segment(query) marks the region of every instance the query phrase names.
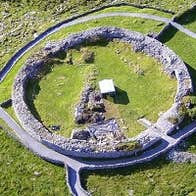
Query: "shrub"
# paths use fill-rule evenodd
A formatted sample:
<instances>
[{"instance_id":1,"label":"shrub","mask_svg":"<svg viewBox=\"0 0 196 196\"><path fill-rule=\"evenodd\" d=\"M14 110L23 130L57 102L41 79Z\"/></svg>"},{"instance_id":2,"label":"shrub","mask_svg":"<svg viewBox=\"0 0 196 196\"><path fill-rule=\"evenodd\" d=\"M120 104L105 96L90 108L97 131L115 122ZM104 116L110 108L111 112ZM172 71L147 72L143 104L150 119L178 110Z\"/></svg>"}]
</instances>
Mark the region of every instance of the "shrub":
<instances>
[{"instance_id":1,"label":"shrub","mask_svg":"<svg viewBox=\"0 0 196 196\"><path fill-rule=\"evenodd\" d=\"M195 105L190 108L187 108L185 104L182 104L178 111L179 113L179 117L181 117L185 120L184 121L190 122L190 120L196 120L196 107ZM189 98L185 98L188 100L188 99L190 100ZM195 99L191 100L192 101L195 101L193 100ZM193 103L195 102L191 102Z\"/></svg>"},{"instance_id":2,"label":"shrub","mask_svg":"<svg viewBox=\"0 0 196 196\"><path fill-rule=\"evenodd\" d=\"M74 64L73 63L73 60L72 53L70 52L68 52L66 58L66 63L70 65Z\"/></svg>"},{"instance_id":3,"label":"shrub","mask_svg":"<svg viewBox=\"0 0 196 196\"><path fill-rule=\"evenodd\" d=\"M118 144L117 144L115 149L118 151L123 151L121 150L126 151L130 151L141 148L142 147L140 143L136 141L131 141L127 142L122 142Z\"/></svg>"},{"instance_id":4,"label":"shrub","mask_svg":"<svg viewBox=\"0 0 196 196\"><path fill-rule=\"evenodd\" d=\"M185 96L184 98L183 96L182 103L187 107L191 107L189 108L196 106L196 96Z\"/></svg>"},{"instance_id":5,"label":"shrub","mask_svg":"<svg viewBox=\"0 0 196 196\"><path fill-rule=\"evenodd\" d=\"M86 63L93 63L94 61L94 52L91 51L86 48L82 48L84 49L81 49L82 55L82 60Z\"/></svg>"},{"instance_id":6,"label":"shrub","mask_svg":"<svg viewBox=\"0 0 196 196\"><path fill-rule=\"evenodd\" d=\"M168 121L175 125L176 124L180 123L179 122L179 121L178 117L170 117L169 116Z\"/></svg>"},{"instance_id":7,"label":"shrub","mask_svg":"<svg viewBox=\"0 0 196 196\"><path fill-rule=\"evenodd\" d=\"M196 107L195 107L191 109L190 108L188 112L189 114L189 118L190 116L191 120L196 120Z\"/></svg>"},{"instance_id":8,"label":"shrub","mask_svg":"<svg viewBox=\"0 0 196 196\"><path fill-rule=\"evenodd\" d=\"M184 104L180 106L178 110L179 116L180 117L184 117L182 118L188 117L188 110L185 106Z\"/></svg>"}]
</instances>

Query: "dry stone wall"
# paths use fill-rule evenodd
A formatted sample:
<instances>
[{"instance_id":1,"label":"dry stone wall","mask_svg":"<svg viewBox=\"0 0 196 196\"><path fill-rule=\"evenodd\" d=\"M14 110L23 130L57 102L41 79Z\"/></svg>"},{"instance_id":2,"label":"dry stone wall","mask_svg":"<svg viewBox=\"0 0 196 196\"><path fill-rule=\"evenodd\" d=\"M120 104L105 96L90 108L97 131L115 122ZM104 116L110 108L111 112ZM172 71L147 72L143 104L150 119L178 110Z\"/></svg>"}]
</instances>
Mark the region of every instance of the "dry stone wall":
<instances>
[{"instance_id":1,"label":"dry stone wall","mask_svg":"<svg viewBox=\"0 0 196 196\"><path fill-rule=\"evenodd\" d=\"M63 154L82 157L97 157L99 158L128 156L136 152L137 150L129 152L123 151L115 151L113 147L114 143L110 142L111 147L110 149L106 148L98 152L96 150L96 143L90 142L84 140L68 139L52 133L33 115L28 106L25 92L27 83L33 79L38 79L43 71L48 58L54 57L61 52L65 52L69 49L88 42L94 42L98 38L110 40L117 39L131 44L136 52L143 52L159 60L163 65L163 69L168 75L172 77L175 75L178 81L177 91L174 102L173 109L160 117L158 121L162 128L166 133L174 129L176 125L168 124L171 126L166 126L168 123L168 117L173 111L177 111L181 98L193 91L190 75L184 63L175 53L158 41L154 39L137 32L134 32L123 29L112 27L100 27L71 35L67 38L61 41L55 42L49 42L41 52L43 57L33 57L28 60L19 72L14 83L12 97L14 110L23 127L28 133L39 141L59 152ZM138 140L143 146L143 150L160 140L159 136L153 134L148 130L139 135L134 139Z\"/></svg>"}]
</instances>

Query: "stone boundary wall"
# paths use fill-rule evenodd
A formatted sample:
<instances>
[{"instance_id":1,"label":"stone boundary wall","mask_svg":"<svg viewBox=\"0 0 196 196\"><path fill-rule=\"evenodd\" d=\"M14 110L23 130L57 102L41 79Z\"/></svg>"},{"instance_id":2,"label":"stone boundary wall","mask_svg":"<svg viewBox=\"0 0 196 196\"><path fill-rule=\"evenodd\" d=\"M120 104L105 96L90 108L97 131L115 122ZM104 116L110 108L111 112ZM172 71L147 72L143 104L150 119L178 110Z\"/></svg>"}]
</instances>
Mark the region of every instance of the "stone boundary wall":
<instances>
[{"instance_id":1,"label":"stone boundary wall","mask_svg":"<svg viewBox=\"0 0 196 196\"><path fill-rule=\"evenodd\" d=\"M94 152L92 145L85 141L81 140L66 139L58 135L53 134L47 130L45 126L35 118L29 109L25 99L25 88L28 81L37 78L44 68L45 62L48 57L54 56L61 52L85 43L86 41L91 42L96 37L101 37L106 39L109 41L113 39L118 39L122 41L130 43L136 52L143 52L159 60L163 65L163 69L167 74L171 76L175 75L178 81L178 88L175 99L176 107L180 104L180 99L184 96L192 92L192 83L187 68L181 59L167 47L156 40L139 33L113 27L101 27L74 34L61 41L47 44L42 52L45 53L44 58L39 59L32 58L27 61L24 67L20 71L17 76L14 83L12 96L13 106L17 116L25 130L32 136L42 143L59 152L68 155L84 157L88 157L91 156L100 158L113 157L129 156L135 152L127 152L123 151L119 152L114 151L100 152ZM160 138L147 133L145 134L141 134L135 139L142 141L143 146L149 146L145 143L153 144L159 140ZM150 136L148 140L142 139L146 134ZM163 118L165 122L169 122L167 119ZM170 128L176 125L171 125Z\"/></svg>"},{"instance_id":2,"label":"stone boundary wall","mask_svg":"<svg viewBox=\"0 0 196 196\"><path fill-rule=\"evenodd\" d=\"M124 162L119 163L114 161L114 163L109 164L105 164L104 160L102 163L97 164L97 163L92 161L88 166L80 167L78 171L81 175L82 170L89 170L106 169L112 169L125 167L137 164L142 164L146 162L149 162L158 157L161 155L165 154L167 152L172 149L176 146L183 140L187 138L195 133L196 133L196 128L194 128L188 131L178 138L177 138L175 143L174 144L170 144L166 146L166 147L161 150L155 152L151 155L147 155L144 157L140 159L135 159L130 161Z\"/></svg>"},{"instance_id":3,"label":"stone boundary wall","mask_svg":"<svg viewBox=\"0 0 196 196\"><path fill-rule=\"evenodd\" d=\"M70 141L71 139L66 142L64 142L64 138L61 138L61 140L57 141L56 142L54 137L53 141L50 141L46 139L42 139L42 144L43 144L52 149L64 155L68 156L89 158L116 158L132 156L138 153L139 152L144 151L148 148L154 144L159 142L162 139L159 137L153 137L153 136L149 138L152 140L147 140L148 144L144 145L146 146L141 149L138 149L130 151L118 151L98 152L94 152L88 151L90 145L88 146L87 147L86 143L82 146L81 142L80 141L82 140L76 141L75 140L75 145ZM85 148L86 145L86 150Z\"/></svg>"}]
</instances>

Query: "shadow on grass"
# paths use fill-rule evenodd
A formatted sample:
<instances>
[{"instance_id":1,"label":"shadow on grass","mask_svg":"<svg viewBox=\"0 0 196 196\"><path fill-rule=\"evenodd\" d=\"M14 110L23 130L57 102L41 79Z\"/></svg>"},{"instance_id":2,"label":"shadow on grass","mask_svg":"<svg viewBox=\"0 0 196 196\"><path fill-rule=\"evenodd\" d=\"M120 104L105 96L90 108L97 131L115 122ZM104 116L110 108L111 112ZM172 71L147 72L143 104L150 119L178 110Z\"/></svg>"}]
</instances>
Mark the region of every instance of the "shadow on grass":
<instances>
[{"instance_id":1,"label":"shadow on grass","mask_svg":"<svg viewBox=\"0 0 196 196\"><path fill-rule=\"evenodd\" d=\"M114 102L115 104L119 104L126 105L130 102L129 99L127 92L123 90L118 87L115 86L116 91L116 95L114 97Z\"/></svg>"},{"instance_id":2,"label":"shadow on grass","mask_svg":"<svg viewBox=\"0 0 196 196\"><path fill-rule=\"evenodd\" d=\"M123 90L118 87L115 86L115 89L116 91L114 95L105 95L104 98L108 100L107 101L111 102L115 104L127 105L130 101L129 102L129 98L127 92Z\"/></svg>"},{"instance_id":3,"label":"shadow on grass","mask_svg":"<svg viewBox=\"0 0 196 196\"><path fill-rule=\"evenodd\" d=\"M171 25L168 25L168 27L164 29L164 30L158 38L159 41L163 43L165 43L172 39L178 31L178 29L177 29Z\"/></svg>"},{"instance_id":4,"label":"shadow on grass","mask_svg":"<svg viewBox=\"0 0 196 196\"><path fill-rule=\"evenodd\" d=\"M188 64L185 62L186 66L187 67L189 72L192 79L193 86L194 90L194 95L196 95L196 70Z\"/></svg>"},{"instance_id":5,"label":"shadow on grass","mask_svg":"<svg viewBox=\"0 0 196 196\"><path fill-rule=\"evenodd\" d=\"M100 36L96 36L92 38L88 40L87 40L81 44L78 45L73 48L77 50L80 51L81 48L91 46L95 46L106 47L109 43L111 40L105 38Z\"/></svg>"},{"instance_id":6,"label":"shadow on grass","mask_svg":"<svg viewBox=\"0 0 196 196\"><path fill-rule=\"evenodd\" d=\"M91 37L91 39L87 40L86 41L83 45L84 46L98 46L96 45L104 47L108 45L108 43L112 40L109 40L101 36L93 36L95 37Z\"/></svg>"},{"instance_id":7,"label":"shadow on grass","mask_svg":"<svg viewBox=\"0 0 196 196\"><path fill-rule=\"evenodd\" d=\"M196 6L194 6L194 7L186 11L174 19L174 21L182 25L184 25L192 23L196 21Z\"/></svg>"},{"instance_id":8,"label":"shadow on grass","mask_svg":"<svg viewBox=\"0 0 196 196\"><path fill-rule=\"evenodd\" d=\"M39 80L29 80L27 83L25 95L25 99L26 103L28 106L31 112L35 117L37 120L41 121L41 118L34 104L34 99L36 99L36 97L39 93L41 89L39 85Z\"/></svg>"},{"instance_id":9,"label":"shadow on grass","mask_svg":"<svg viewBox=\"0 0 196 196\"><path fill-rule=\"evenodd\" d=\"M178 23L182 25L184 25L192 23L196 21L196 6L194 7L193 8L186 11L174 19L174 22ZM175 35L178 31L178 29L177 29L170 24L163 30L163 31L161 35L158 38L158 40L162 42L162 43L166 43L167 42L175 36Z\"/></svg>"},{"instance_id":10,"label":"shadow on grass","mask_svg":"<svg viewBox=\"0 0 196 196\"><path fill-rule=\"evenodd\" d=\"M191 136L193 137L191 137L186 140L185 140L188 145L188 151L189 151L191 146L196 146L196 133L195 133ZM195 148L196 150L196 147ZM186 150L186 149L185 148L185 150Z\"/></svg>"}]
</instances>

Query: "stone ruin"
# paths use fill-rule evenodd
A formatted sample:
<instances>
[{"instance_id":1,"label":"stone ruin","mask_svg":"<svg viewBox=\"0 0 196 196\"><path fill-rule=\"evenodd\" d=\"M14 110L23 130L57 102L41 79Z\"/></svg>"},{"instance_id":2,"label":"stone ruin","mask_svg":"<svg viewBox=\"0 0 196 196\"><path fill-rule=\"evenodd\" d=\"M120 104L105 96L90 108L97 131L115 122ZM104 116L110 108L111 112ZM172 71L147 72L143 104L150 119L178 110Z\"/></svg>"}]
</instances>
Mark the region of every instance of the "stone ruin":
<instances>
[{"instance_id":1,"label":"stone ruin","mask_svg":"<svg viewBox=\"0 0 196 196\"><path fill-rule=\"evenodd\" d=\"M142 52L159 60L163 64L162 69L171 77L175 76L178 82L177 91L173 105L169 110L161 115L155 124L158 128L163 130L166 134L172 131L177 126L169 122L168 117L178 114L178 108L183 97L189 94L193 91L193 87L189 73L184 63L175 53L158 41L148 36L145 36L140 33L113 27L101 27L74 34L61 41L47 44L42 51L44 58L29 58L17 75L14 82L12 96L13 105L16 115L24 129L33 137L54 150L63 154L81 157L87 157L106 158L127 156L133 154L134 150L130 152L124 151L116 151L115 145L120 142L117 140L107 140L107 142L103 142L106 132L112 137L116 137L120 133L118 129L114 131L100 131L105 129L101 129L102 124L93 125L92 127L88 127L81 131L78 130L73 132L72 137L74 138L65 138L59 135L52 133L32 114L25 97L26 86L30 80L38 78L43 71L48 57L54 57L63 51L65 52L72 48L87 42L91 42L96 37L106 38L109 42L114 39L118 39L121 41L126 42L131 44L136 52ZM160 140L160 137L146 130L133 139L137 141L142 145L142 150L143 150ZM82 104L80 102L76 110L77 112L83 114ZM102 105L99 99L98 106ZM100 138L100 140L92 139L94 138ZM93 123L96 118L92 120ZM90 95L90 100L92 99Z\"/></svg>"},{"instance_id":2,"label":"stone ruin","mask_svg":"<svg viewBox=\"0 0 196 196\"><path fill-rule=\"evenodd\" d=\"M117 140L121 141L124 139L126 139L119 126L116 120L114 119L109 119L102 122L97 123L87 126L87 128L81 130L79 129L75 129L72 133L72 139L87 140L93 139L99 141Z\"/></svg>"},{"instance_id":3,"label":"stone ruin","mask_svg":"<svg viewBox=\"0 0 196 196\"><path fill-rule=\"evenodd\" d=\"M81 97L80 102L75 108L75 114L74 112L75 121L77 124L94 123L103 122L105 118L104 114L105 110L105 108L101 93L100 92L95 90L94 88L87 85L82 93Z\"/></svg>"},{"instance_id":4,"label":"stone ruin","mask_svg":"<svg viewBox=\"0 0 196 196\"><path fill-rule=\"evenodd\" d=\"M106 112L105 109L104 102L102 98L102 94L97 89L96 91L94 87L92 87L88 83L82 93L81 97L80 102L75 108L75 114L74 112L75 122L78 124L87 124L87 127L84 129L73 129L71 139L84 140L90 142L91 142L95 141L100 143L100 141L103 146L109 141L121 141L124 139L126 139L119 126L118 123L115 119L111 119L105 120L104 112Z\"/></svg>"}]
</instances>

